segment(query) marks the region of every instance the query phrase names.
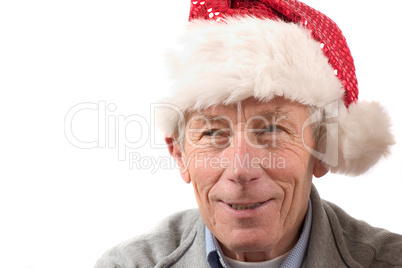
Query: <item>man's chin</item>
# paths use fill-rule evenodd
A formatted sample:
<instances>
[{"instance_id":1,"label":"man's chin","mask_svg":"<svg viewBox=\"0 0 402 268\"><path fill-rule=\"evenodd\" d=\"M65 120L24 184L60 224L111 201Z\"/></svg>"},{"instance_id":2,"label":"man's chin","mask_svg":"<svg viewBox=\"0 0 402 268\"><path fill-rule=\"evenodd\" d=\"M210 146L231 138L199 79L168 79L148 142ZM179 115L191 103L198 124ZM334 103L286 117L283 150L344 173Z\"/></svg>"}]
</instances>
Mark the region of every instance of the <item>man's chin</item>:
<instances>
[{"instance_id":1,"label":"man's chin","mask_svg":"<svg viewBox=\"0 0 402 268\"><path fill-rule=\"evenodd\" d=\"M234 252L260 252L264 251L264 252L268 251L276 246L278 239L275 234L270 235L266 232L261 232L261 230L257 231L253 230L246 230L248 231L239 232L223 239L219 240L222 247L222 249L226 249L227 251Z\"/></svg>"}]
</instances>

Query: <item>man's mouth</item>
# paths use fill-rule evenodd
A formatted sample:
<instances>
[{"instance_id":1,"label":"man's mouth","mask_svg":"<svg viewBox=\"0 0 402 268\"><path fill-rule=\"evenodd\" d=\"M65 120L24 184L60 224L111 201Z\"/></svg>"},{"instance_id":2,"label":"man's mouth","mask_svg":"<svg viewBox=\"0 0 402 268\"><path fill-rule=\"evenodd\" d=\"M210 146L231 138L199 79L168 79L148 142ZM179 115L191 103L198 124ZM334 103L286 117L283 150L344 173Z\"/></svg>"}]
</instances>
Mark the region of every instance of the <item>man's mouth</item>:
<instances>
[{"instance_id":1,"label":"man's mouth","mask_svg":"<svg viewBox=\"0 0 402 268\"><path fill-rule=\"evenodd\" d=\"M240 210L251 209L255 208L259 206L264 203L254 203L256 204L246 205L242 205L230 204L231 207L236 210Z\"/></svg>"}]
</instances>

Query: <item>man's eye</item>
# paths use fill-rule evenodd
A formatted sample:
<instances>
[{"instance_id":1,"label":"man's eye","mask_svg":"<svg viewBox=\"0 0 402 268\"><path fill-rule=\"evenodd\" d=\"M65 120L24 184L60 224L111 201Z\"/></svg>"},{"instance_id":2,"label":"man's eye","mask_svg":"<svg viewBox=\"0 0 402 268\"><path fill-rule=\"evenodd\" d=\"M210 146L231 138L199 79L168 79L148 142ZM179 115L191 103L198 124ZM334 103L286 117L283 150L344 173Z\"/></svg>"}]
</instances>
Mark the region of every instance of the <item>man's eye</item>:
<instances>
[{"instance_id":1,"label":"man's eye","mask_svg":"<svg viewBox=\"0 0 402 268\"><path fill-rule=\"evenodd\" d=\"M202 136L215 136L220 134L222 132L218 129L207 129L209 130L205 130L202 134Z\"/></svg>"},{"instance_id":2,"label":"man's eye","mask_svg":"<svg viewBox=\"0 0 402 268\"><path fill-rule=\"evenodd\" d=\"M281 129L282 128L276 125L270 125L266 127L266 129L265 127L263 131L266 132L275 132L283 130Z\"/></svg>"}]
</instances>

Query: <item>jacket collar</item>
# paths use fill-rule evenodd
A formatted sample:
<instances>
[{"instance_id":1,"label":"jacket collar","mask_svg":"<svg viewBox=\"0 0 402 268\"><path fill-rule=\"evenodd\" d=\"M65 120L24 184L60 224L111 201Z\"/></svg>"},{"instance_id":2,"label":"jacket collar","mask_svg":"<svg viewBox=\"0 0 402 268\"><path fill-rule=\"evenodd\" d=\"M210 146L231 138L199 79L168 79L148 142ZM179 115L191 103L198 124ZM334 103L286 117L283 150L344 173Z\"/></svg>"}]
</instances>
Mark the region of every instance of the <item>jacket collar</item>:
<instances>
[{"instance_id":1,"label":"jacket collar","mask_svg":"<svg viewBox=\"0 0 402 268\"><path fill-rule=\"evenodd\" d=\"M343 233L342 227L337 219L337 216L330 206L326 202L321 199L315 186L313 185L311 190L310 199L312 203L313 217L311 234L306 258L302 267L363 267L352 258L347 248Z\"/></svg>"}]
</instances>

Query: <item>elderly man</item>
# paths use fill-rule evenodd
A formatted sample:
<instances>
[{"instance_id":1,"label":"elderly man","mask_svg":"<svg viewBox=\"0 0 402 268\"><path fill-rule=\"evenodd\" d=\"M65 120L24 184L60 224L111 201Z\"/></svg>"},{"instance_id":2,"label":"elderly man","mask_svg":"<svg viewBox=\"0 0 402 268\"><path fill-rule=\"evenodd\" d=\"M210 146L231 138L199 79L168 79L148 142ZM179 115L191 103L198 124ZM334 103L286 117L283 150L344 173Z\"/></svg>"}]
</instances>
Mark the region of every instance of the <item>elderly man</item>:
<instances>
[{"instance_id":1,"label":"elderly man","mask_svg":"<svg viewBox=\"0 0 402 268\"><path fill-rule=\"evenodd\" d=\"M313 176L321 177L329 171L354 175L362 174L388 152L393 139L387 114L378 103L357 102L358 92L353 60L345 40L337 26L323 14L295 0L228 1L210 0L206 1L192 1L189 26L179 45L168 53L175 93L172 97L163 101L160 125L165 134L169 151L180 167L182 179L187 183L192 183L199 209L182 212L169 217L153 231L109 250L98 262L96 267L346 267L402 267L402 236L372 227L349 216L337 206L321 200L312 183Z\"/></svg>"}]
</instances>

